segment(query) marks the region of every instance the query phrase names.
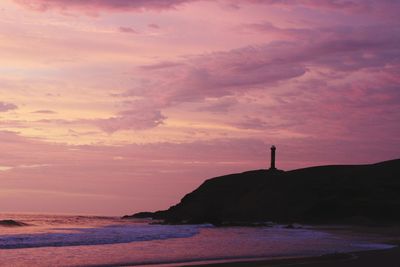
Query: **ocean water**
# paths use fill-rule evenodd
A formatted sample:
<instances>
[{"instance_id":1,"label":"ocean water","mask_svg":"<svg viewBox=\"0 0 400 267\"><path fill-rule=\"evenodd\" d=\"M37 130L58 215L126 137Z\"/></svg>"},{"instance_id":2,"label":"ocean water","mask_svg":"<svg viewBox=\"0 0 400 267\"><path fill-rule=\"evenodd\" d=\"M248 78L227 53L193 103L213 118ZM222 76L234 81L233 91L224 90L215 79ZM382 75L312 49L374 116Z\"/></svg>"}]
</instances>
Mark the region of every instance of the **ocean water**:
<instances>
[{"instance_id":1,"label":"ocean water","mask_svg":"<svg viewBox=\"0 0 400 267\"><path fill-rule=\"evenodd\" d=\"M143 220L122 220L116 217L8 214L0 215L0 220L9 219L18 220L29 225L21 227L8 227L0 226L0 266L114 266L119 265L132 266L153 264L174 264L198 261L225 260L259 258L275 258L305 256L315 256L329 253L354 251L361 250L390 248L388 245L373 243L362 238L341 236L326 232L313 229L287 229L279 225L272 227L233 227L219 228L208 225L155 225Z\"/></svg>"}]
</instances>

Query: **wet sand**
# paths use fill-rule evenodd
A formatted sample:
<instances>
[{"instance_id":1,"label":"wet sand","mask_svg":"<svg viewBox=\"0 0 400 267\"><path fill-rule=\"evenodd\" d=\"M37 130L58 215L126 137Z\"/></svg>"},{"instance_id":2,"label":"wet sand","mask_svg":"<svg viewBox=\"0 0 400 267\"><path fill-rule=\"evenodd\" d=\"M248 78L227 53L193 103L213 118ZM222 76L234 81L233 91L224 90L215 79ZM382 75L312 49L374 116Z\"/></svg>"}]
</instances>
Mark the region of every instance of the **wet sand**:
<instances>
[{"instance_id":1,"label":"wet sand","mask_svg":"<svg viewBox=\"0 0 400 267\"><path fill-rule=\"evenodd\" d=\"M326 228L325 230L340 235L364 235L369 239L383 243L394 245L397 246L391 249L365 251L346 253L340 253L320 256L318 257L308 257L287 259L265 260L252 260L210 264L189 265L192 267L196 266L209 267L270 267L274 266L311 267L368 267L400 267L400 227L396 226L397 227L367 227L335 228Z\"/></svg>"}]
</instances>

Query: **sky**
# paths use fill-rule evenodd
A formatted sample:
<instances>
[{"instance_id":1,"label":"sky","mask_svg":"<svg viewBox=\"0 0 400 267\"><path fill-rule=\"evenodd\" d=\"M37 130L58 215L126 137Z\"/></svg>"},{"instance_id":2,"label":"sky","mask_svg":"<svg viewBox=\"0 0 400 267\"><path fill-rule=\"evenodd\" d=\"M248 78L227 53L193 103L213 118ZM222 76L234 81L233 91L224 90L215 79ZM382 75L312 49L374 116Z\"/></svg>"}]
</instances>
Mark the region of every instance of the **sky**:
<instances>
[{"instance_id":1,"label":"sky","mask_svg":"<svg viewBox=\"0 0 400 267\"><path fill-rule=\"evenodd\" d=\"M277 167L286 170L324 164L367 164L400 157L400 15L400 1L391 0L66 0L1 0L0 8L0 212L71 213L80 214L121 215L167 208L210 177L269 167L269 147L274 144L277 148Z\"/></svg>"}]
</instances>

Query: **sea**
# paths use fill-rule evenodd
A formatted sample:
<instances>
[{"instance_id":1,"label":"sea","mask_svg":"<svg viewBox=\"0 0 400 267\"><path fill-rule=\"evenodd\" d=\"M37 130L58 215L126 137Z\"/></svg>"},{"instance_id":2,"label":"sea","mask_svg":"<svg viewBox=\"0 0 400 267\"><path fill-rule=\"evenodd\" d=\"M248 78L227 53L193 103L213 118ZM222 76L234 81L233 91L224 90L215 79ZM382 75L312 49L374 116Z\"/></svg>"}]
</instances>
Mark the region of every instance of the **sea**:
<instances>
[{"instance_id":1,"label":"sea","mask_svg":"<svg viewBox=\"0 0 400 267\"><path fill-rule=\"evenodd\" d=\"M0 226L0 266L177 266L211 262L247 260L254 259L271 259L321 255L335 253L365 250L390 248L391 246L373 242L362 237L341 235L307 226L290 229L282 225L273 225L269 227L215 227L209 224L197 225L170 225L152 224L150 220L125 220L117 217L25 214L0 214L0 220L10 219L24 223L24 226L12 227Z\"/></svg>"}]
</instances>

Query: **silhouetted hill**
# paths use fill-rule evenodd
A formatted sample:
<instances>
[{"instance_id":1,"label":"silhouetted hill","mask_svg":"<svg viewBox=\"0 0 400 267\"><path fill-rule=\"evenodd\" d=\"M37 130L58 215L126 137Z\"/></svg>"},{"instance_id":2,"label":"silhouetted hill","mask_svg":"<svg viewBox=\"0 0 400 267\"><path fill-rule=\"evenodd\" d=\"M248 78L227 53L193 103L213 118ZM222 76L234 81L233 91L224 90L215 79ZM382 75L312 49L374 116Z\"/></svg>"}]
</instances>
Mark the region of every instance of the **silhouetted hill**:
<instances>
[{"instance_id":1,"label":"silhouetted hill","mask_svg":"<svg viewBox=\"0 0 400 267\"><path fill-rule=\"evenodd\" d=\"M278 171L258 170L218 177L207 180L198 188L184 197L179 204L171 207L167 210L153 213L141 213L127 217L141 217L146 216L164 220L168 223L200 223L207 222L217 224L228 222L241 223L261 221L288 222L313 222L317 223L330 222L340 222L351 219L379 221L400 221L400 159L368 165L339 165L312 167L284 172Z\"/></svg>"}]
</instances>

